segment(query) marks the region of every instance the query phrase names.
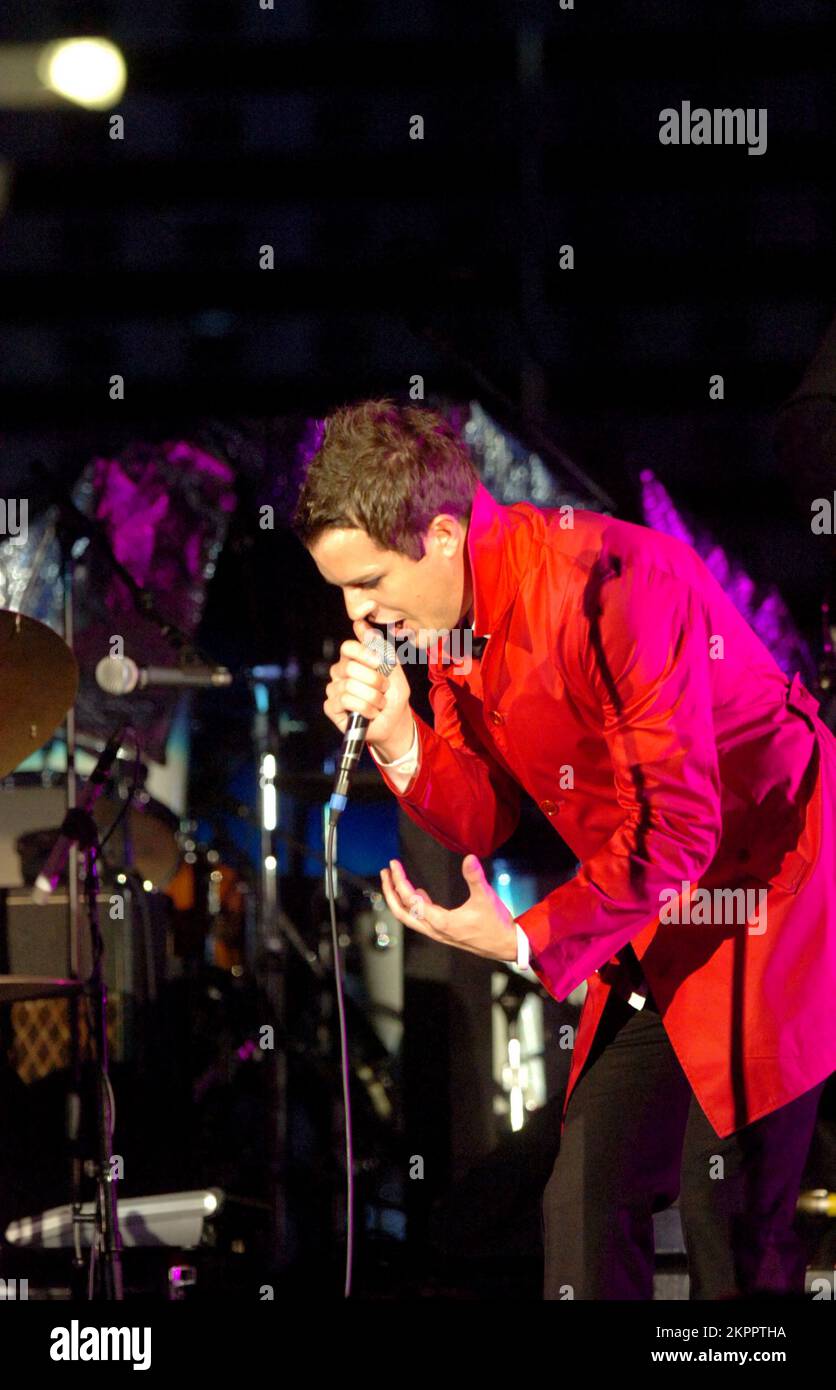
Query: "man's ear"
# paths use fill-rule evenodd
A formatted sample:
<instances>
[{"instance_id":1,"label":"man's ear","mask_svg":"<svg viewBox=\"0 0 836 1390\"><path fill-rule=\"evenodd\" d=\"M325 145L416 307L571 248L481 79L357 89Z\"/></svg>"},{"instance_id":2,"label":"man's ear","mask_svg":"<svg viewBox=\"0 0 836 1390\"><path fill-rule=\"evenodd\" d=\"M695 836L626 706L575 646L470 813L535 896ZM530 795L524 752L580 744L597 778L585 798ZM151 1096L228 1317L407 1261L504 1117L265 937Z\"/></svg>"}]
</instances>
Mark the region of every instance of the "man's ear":
<instances>
[{"instance_id":1,"label":"man's ear","mask_svg":"<svg viewBox=\"0 0 836 1390\"><path fill-rule=\"evenodd\" d=\"M464 549L466 537L466 527L458 518L443 512L433 519L427 534L433 536L441 547L445 555L449 554L451 548L449 542L454 539L460 549ZM421 539L424 544L424 553L426 553L425 537Z\"/></svg>"}]
</instances>

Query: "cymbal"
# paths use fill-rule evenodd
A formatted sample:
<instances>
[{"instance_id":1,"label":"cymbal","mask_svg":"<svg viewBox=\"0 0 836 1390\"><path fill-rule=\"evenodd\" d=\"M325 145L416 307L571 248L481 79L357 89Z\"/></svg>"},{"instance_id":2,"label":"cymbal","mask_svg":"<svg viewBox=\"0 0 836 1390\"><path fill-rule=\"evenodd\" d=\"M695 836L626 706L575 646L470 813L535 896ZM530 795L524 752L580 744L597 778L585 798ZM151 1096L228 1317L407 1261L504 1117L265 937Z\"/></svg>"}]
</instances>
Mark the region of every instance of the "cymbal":
<instances>
[{"instance_id":1,"label":"cymbal","mask_svg":"<svg viewBox=\"0 0 836 1390\"><path fill-rule=\"evenodd\" d=\"M75 699L78 687L78 666L72 651L53 629L26 615L0 609L0 776L5 776L46 742L61 722Z\"/></svg>"}]
</instances>

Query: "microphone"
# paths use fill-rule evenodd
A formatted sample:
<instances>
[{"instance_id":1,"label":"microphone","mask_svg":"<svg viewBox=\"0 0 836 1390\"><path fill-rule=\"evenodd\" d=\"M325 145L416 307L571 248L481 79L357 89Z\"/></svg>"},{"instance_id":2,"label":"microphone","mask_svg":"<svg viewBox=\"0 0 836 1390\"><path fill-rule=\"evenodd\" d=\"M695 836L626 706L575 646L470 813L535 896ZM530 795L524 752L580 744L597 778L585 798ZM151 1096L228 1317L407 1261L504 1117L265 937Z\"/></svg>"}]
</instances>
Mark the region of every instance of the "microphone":
<instances>
[{"instance_id":1,"label":"microphone","mask_svg":"<svg viewBox=\"0 0 836 1390\"><path fill-rule=\"evenodd\" d=\"M360 758L365 742L370 720L365 716L355 711L350 713L348 724L344 735L339 764L329 805L331 823L335 822L347 804L350 778ZM388 641L378 631L366 635L363 643L373 655L378 658L378 671L386 677L398 663L396 651L392 643Z\"/></svg>"},{"instance_id":2,"label":"microphone","mask_svg":"<svg viewBox=\"0 0 836 1390\"><path fill-rule=\"evenodd\" d=\"M141 668L129 657L108 656L100 660L96 666L95 677L98 685L109 694L120 696L129 694L137 688L142 689L153 686L190 688L207 687L225 687L232 684L233 676L226 667L195 666L186 668L154 667Z\"/></svg>"},{"instance_id":3,"label":"microphone","mask_svg":"<svg viewBox=\"0 0 836 1390\"><path fill-rule=\"evenodd\" d=\"M86 818L94 803L102 793L125 731L125 726L120 726L111 737L101 754L85 786L81 800L77 806L69 809L62 824L58 836L42 869L36 878L32 899L39 905L43 905L54 890L67 863L72 845L84 840L88 829Z\"/></svg>"}]
</instances>

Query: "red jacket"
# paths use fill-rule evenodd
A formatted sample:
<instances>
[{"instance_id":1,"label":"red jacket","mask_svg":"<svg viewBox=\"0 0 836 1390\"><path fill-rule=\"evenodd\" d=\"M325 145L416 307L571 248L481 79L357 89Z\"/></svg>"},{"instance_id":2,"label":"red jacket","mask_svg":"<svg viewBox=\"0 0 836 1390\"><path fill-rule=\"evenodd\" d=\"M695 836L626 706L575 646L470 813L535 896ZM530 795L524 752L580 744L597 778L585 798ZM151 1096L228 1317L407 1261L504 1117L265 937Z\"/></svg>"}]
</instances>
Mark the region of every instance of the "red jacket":
<instances>
[{"instance_id":1,"label":"red jacket","mask_svg":"<svg viewBox=\"0 0 836 1390\"><path fill-rule=\"evenodd\" d=\"M519 787L526 789L581 864L576 875L518 918L532 945L535 973L552 996L561 1001L585 978L589 986L576 1039L566 1102L584 1064L611 987L597 972L631 941L674 1049L705 1114L721 1138L792 1100L836 1071L836 740L817 716L818 704L796 678L790 683L690 546L658 532L591 512L499 505L480 484L466 537L474 589L474 635L490 637L472 668L430 662L434 731L418 715L421 767L400 802L414 821L455 852L489 856L505 842L519 818ZM767 890L765 928L729 916L729 925L662 922L662 908L685 884L708 889L744 887Z\"/></svg>"}]
</instances>

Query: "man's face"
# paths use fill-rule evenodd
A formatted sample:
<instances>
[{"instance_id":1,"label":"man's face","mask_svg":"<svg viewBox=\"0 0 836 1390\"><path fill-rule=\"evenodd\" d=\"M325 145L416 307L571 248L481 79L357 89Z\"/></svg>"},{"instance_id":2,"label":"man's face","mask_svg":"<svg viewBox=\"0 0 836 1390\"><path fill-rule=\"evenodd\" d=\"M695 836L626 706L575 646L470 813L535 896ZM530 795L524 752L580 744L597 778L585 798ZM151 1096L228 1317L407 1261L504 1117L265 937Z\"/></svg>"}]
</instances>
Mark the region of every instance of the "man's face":
<instances>
[{"instance_id":1,"label":"man's face","mask_svg":"<svg viewBox=\"0 0 836 1390\"><path fill-rule=\"evenodd\" d=\"M395 637L408 638L417 648L425 647L434 634L455 628L469 609L472 598L466 548L466 524L447 514L434 517L424 537L424 556L415 561L397 552L382 548L361 529L330 528L321 533L308 549L325 581L342 587L350 620L358 619L393 628Z\"/></svg>"}]
</instances>

